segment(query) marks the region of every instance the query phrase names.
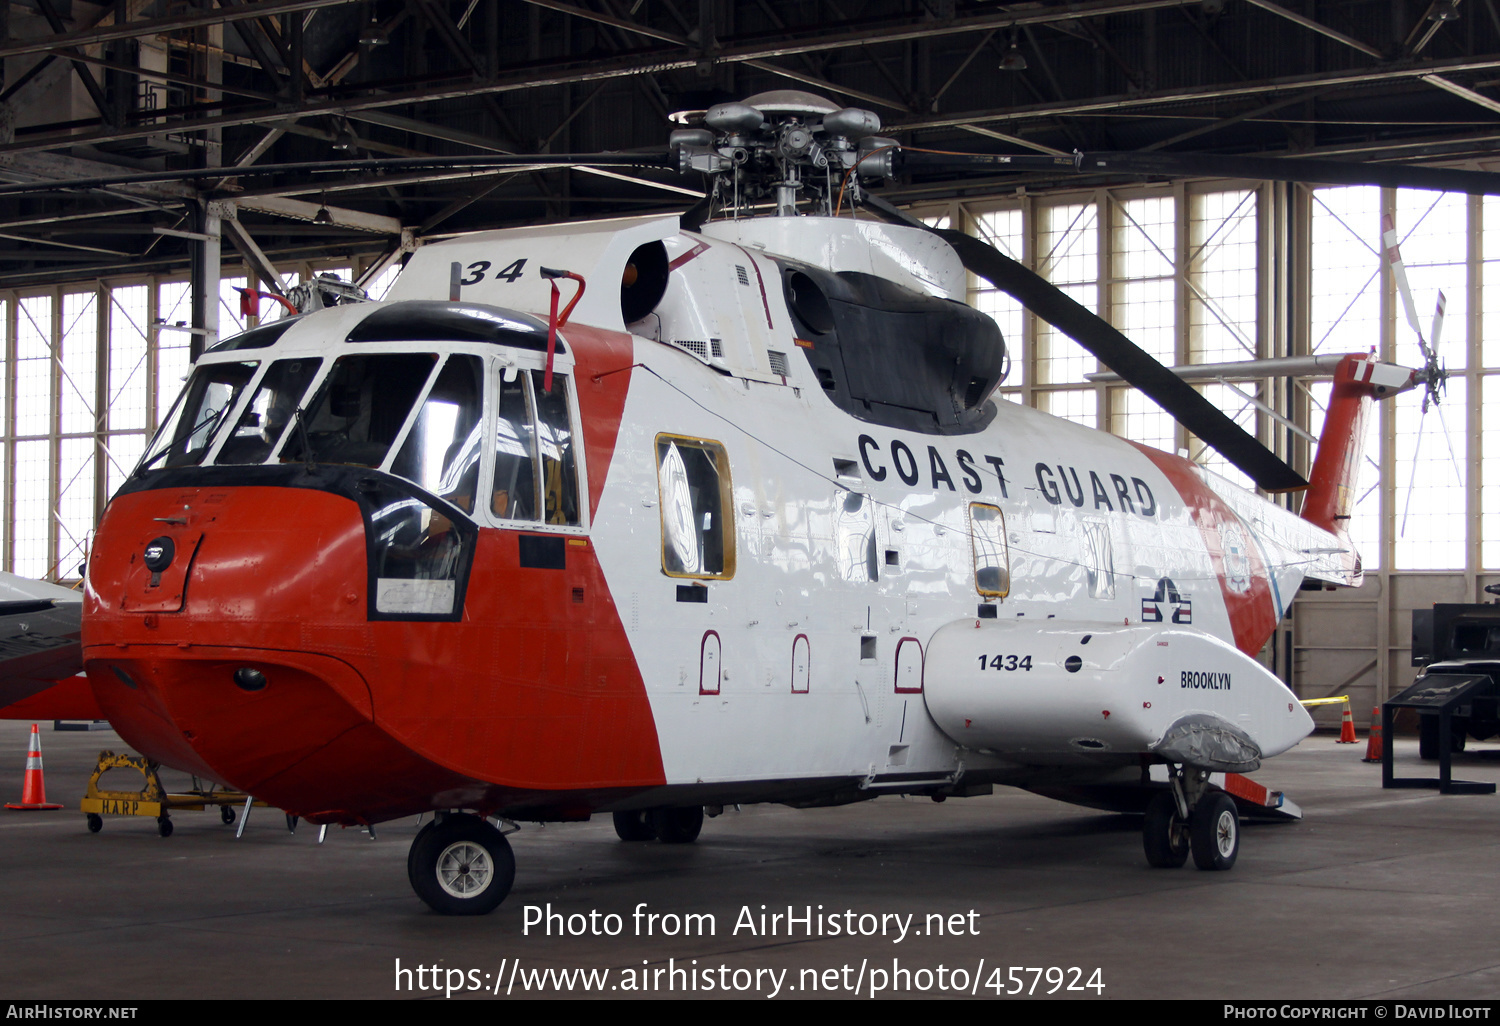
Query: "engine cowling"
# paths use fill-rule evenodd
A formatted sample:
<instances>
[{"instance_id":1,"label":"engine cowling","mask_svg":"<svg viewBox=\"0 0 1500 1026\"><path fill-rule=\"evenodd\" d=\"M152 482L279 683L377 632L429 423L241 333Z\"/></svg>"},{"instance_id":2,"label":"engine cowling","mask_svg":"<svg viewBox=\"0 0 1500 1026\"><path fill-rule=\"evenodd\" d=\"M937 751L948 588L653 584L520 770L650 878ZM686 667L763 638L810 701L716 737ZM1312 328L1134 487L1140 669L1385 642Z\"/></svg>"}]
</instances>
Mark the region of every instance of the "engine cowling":
<instances>
[{"instance_id":1,"label":"engine cowling","mask_svg":"<svg viewBox=\"0 0 1500 1026\"><path fill-rule=\"evenodd\" d=\"M962 746L1039 764L1073 761L1086 754L1148 754L1217 771L1248 772L1266 758L1290 748L1312 731L1312 719L1289 689L1263 666L1222 640L1201 632L1157 625L1078 624L1059 625L978 619L953 622L936 632L926 652L923 689L929 713L944 732Z\"/></svg>"}]
</instances>

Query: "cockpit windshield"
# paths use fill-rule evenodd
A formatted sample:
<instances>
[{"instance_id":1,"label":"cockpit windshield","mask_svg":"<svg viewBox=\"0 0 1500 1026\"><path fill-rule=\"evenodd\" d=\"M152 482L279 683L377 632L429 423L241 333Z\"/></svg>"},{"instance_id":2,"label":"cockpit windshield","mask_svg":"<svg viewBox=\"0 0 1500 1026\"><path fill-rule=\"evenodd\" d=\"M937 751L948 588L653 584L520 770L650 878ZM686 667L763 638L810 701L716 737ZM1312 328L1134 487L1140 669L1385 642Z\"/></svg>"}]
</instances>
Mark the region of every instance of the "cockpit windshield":
<instances>
[{"instance_id":1,"label":"cockpit windshield","mask_svg":"<svg viewBox=\"0 0 1500 1026\"><path fill-rule=\"evenodd\" d=\"M336 362L310 405L302 412L302 426L293 425L281 450L281 461L344 464L377 467L384 462L439 359L433 353L388 353L345 356Z\"/></svg>"},{"instance_id":2,"label":"cockpit windshield","mask_svg":"<svg viewBox=\"0 0 1500 1026\"><path fill-rule=\"evenodd\" d=\"M486 503L493 518L576 527L581 521L576 444L570 414L570 379L566 373L553 373L550 390L544 371L495 366L478 354L409 352L355 352L332 361L312 355L257 361L200 363L138 471L202 464L210 454L216 467L274 464L329 464L383 469L471 515ZM495 409L485 420L486 390Z\"/></svg>"},{"instance_id":3,"label":"cockpit windshield","mask_svg":"<svg viewBox=\"0 0 1500 1026\"><path fill-rule=\"evenodd\" d=\"M473 511L482 451L480 422L484 381L481 361L475 356L453 355L445 363L390 468L392 472L451 502L468 513Z\"/></svg>"},{"instance_id":4,"label":"cockpit windshield","mask_svg":"<svg viewBox=\"0 0 1500 1026\"><path fill-rule=\"evenodd\" d=\"M141 465L144 469L160 462L162 466L170 468L197 464L202 460L223 420L256 372L258 362L215 363L195 370L181 398L158 433Z\"/></svg>"},{"instance_id":5,"label":"cockpit windshield","mask_svg":"<svg viewBox=\"0 0 1500 1026\"><path fill-rule=\"evenodd\" d=\"M220 449L215 461L219 464L243 464L264 462L289 423L323 362L316 358L277 360L269 367L237 422L233 432Z\"/></svg>"}]
</instances>

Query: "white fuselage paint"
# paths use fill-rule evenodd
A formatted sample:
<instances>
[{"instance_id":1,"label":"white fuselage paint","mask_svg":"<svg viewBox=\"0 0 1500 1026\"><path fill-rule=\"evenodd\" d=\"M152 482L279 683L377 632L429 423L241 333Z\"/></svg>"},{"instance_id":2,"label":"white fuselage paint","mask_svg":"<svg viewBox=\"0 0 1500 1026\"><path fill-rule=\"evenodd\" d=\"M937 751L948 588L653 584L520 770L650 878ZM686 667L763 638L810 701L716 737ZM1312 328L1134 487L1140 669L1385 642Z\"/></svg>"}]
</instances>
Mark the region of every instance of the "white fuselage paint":
<instances>
[{"instance_id":1,"label":"white fuselage paint","mask_svg":"<svg viewBox=\"0 0 1500 1026\"><path fill-rule=\"evenodd\" d=\"M1278 620L1301 580L1339 541L1281 508L1198 468L1187 469L1235 513L1211 552L1206 530L1157 463L1124 440L1004 400L983 432L949 435L917 433L856 420L829 401L797 346L776 266L740 229L732 242L679 232L660 219L630 219L572 234L554 228L542 239L547 256L592 270L585 310L602 310L633 246L659 238L674 257L698 252L675 269L658 317L635 325L633 373L611 464L589 532L650 697L668 785L894 775L936 779L983 767L1073 765L1100 756L1071 742L1097 735L1113 754L1149 752L1162 727L1182 713L1214 712L1262 741L1266 755L1284 750L1312 729L1307 714L1276 678L1236 650L1226 593L1247 590L1253 565L1270 568L1269 616ZM664 573L656 438L660 433L717 441L729 454L736 571L729 579L706 579L707 602L678 601L679 579ZM1030 677L1012 723L996 723L979 742L934 721L921 688L944 690L925 654L946 627L960 624L1006 641L995 679ZM1084 731L1071 722L1056 665L1064 649L1051 639L1100 625L1137 626L1162 577L1173 580L1176 593L1159 604L1160 632L1171 646L1141 646L1089 670L1090 698L1115 695L1119 729ZM398 298L445 298L451 262L467 268L482 256L498 267L535 249L536 237L521 229L423 247L397 285ZM988 599L977 591L968 509L973 501L1001 509L1009 564L1009 595ZM749 337L726 338L718 366L660 336L663 324L758 324ZM541 284L476 288L463 298L547 314ZM787 356L785 377L769 375L763 345ZM839 234L847 222L799 219L807 231ZM955 668L950 685L983 689L990 680L960 681ZM619 313L586 320L619 330ZM994 620L977 618L983 603L993 603Z\"/></svg>"}]
</instances>

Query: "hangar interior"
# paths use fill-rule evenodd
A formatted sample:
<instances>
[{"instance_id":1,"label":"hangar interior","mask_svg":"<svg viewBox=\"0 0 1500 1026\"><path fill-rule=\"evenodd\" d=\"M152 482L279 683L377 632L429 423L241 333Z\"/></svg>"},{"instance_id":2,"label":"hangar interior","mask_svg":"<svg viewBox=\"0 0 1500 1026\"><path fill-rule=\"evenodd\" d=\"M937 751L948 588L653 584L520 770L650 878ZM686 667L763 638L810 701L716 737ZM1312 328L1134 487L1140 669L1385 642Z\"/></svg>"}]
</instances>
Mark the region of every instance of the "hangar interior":
<instances>
[{"instance_id":1,"label":"hangar interior","mask_svg":"<svg viewBox=\"0 0 1500 1026\"><path fill-rule=\"evenodd\" d=\"M1258 155L1500 171L1500 12L1494 0L1095 0L1068 4L938 0L259 0L3 0L0 12L0 306L4 343L0 569L66 583L76 581L95 521L168 409L195 353L276 313L272 298L243 304L239 288L281 295L323 273L358 284L378 299L415 247L462 231L686 209L703 197L701 177L658 166L674 113L777 89L800 89L879 114L883 134L913 148L1058 157L1055 168L980 177L914 173L875 190L923 219L973 231L1052 281L1169 365L1376 349L1385 360L1422 364L1380 250L1381 216L1394 216L1424 329L1440 288L1448 299L1440 355L1449 372L1441 402L1426 409L1419 390L1378 407L1353 527L1368 577L1359 591L1304 594L1265 657L1306 698L1349 692L1364 711L1409 682L1410 611L1437 601L1480 601L1500 562L1500 197L1321 181L1270 181L1233 177L1236 161ZM1098 361L976 277L970 301L996 317L1015 355L1003 397L1193 457L1233 478L1236 472L1130 387L1088 380ZM1329 383L1273 377L1202 385L1219 405L1305 473L1311 446L1286 420L1316 436ZM1150 174L1080 173L1073 153L1127 151L1182 159ZM640 156L640 168L537 167L522 157L609 153Z\"/></svg>"}]
</instances>

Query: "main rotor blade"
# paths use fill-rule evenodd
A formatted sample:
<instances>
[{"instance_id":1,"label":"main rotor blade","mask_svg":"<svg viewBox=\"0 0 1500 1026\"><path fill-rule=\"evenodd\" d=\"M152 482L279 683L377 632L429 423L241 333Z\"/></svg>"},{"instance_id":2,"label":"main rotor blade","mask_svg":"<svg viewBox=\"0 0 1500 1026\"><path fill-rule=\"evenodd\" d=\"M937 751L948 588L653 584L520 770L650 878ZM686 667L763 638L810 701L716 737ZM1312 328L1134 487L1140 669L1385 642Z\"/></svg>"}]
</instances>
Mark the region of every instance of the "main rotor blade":
<instances>
[{"instance_id":1,"label":"main rotor blade","mask_svg":"<svg viewBox=\"0 0 1500 1026\"><path fill-rule=\"evenodd\" d=\"M1306 488L1307 481L1198 391L1102 319L1040 276L983 242L958 230L945 229L935 232L955 248L965 267L1016 299L1034 313L1069 336L1157 404L1201 440L1251 477L1259 487L1271 492Z\"/></svg>"},{"instance_id":2,"label":"main rotor blade","mask_svg":"<svg viewBox=\"0 0 1500 1026\"><path fill-rule=\"evenodd\" d=\"M936 153L902 149L895 164L897 172L970 172L986 174L1072 171L1081 174L1120 174L1171 177L1220 177L1340 185L1370 185L1394 188L1410 188L1481 195L1500 195L1500 174L1398 164L1349 162L1287 157L1116 151L1072 154L1068 156Z\"/></svg>"},{"instance_id":3,"label":"main rotor blade","mask_svg":"<svg viewBox=\"0 0 1500 1026\"><path fill-rule=\"evenodd\" d=\"M1267 491L1287 491L1307 488L1306 480L1199 392L1109 324L1040 276L981 240L954 229L935 229L914 219L877 196L865 192L862 202L893 222L930 231L951 244L965 267L1011 297L1076 341L1127 382L1154 400L1160 407Z\"/></svg>"},{"instance_id":4,"label":"main rotor blade","mask_svg":"<svg viewBox=\"0 0 1500 1026\"><path fill-rule=\"evenodd\" d=\"M535 170L570 167L676 169L665 154L594 153L590 154L504 154L355 159L332 161L267 164L228 168L220 167L152 172L129 172L91 177L48 179L17 183L0 184L0 195L8 195L227 178L243 179L279 175L303 174L314 176L363 172L439 170Z\"/></svg>"}]
</instances>

